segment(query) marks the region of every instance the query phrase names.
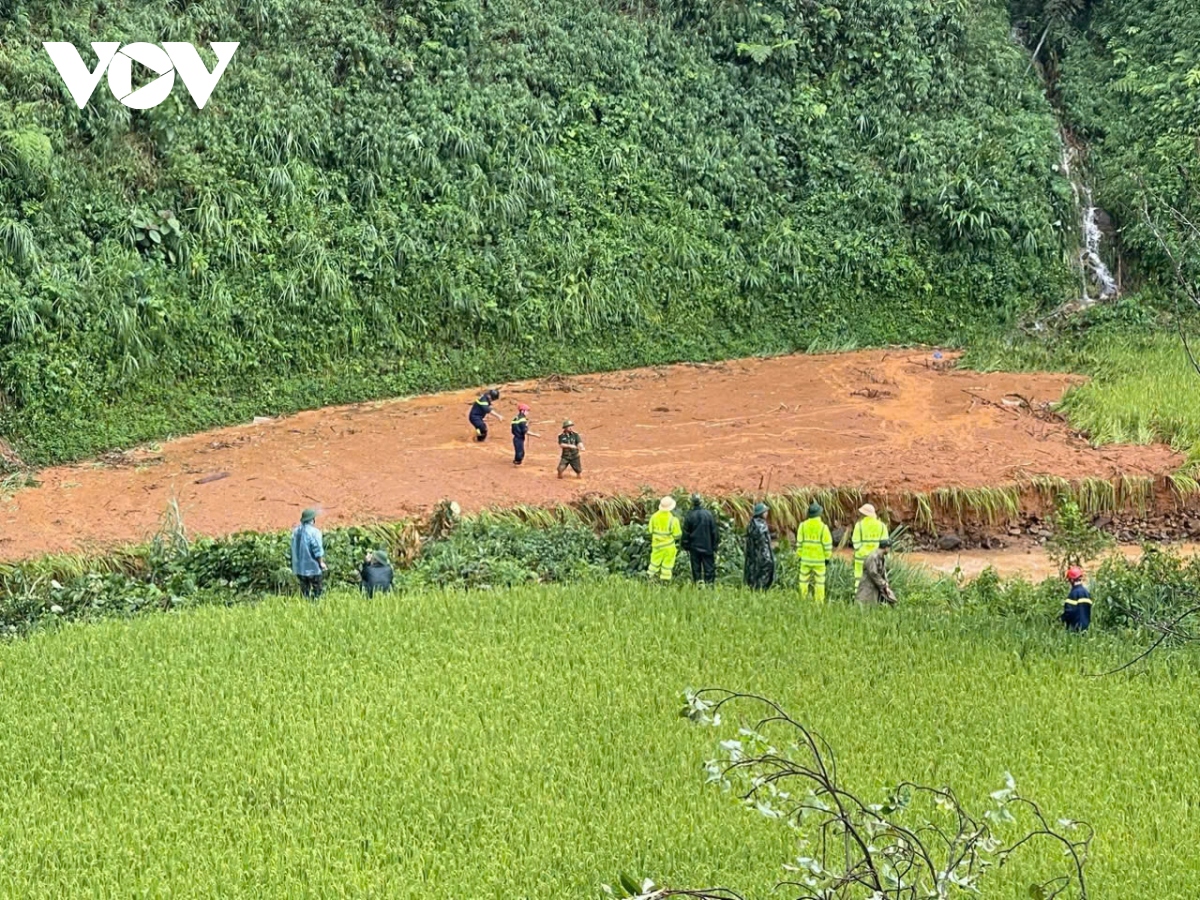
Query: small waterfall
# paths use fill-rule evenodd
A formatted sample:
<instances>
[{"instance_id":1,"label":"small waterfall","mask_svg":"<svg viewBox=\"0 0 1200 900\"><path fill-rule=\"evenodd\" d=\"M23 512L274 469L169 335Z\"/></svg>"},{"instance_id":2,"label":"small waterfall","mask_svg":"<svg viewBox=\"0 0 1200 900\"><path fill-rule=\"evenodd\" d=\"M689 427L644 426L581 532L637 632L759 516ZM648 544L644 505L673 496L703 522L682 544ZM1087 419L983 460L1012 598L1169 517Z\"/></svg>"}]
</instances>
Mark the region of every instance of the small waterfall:
<instances>
[{"instance_id":1,"label":"small waterfall","mask_svg":"<svg viewBox=\"0 0 1200 900\"><path fill-rule=\"evenodd\" d=\"M1099 252L1103 234L1097 222L1097 208L1094 203L1092 189L1082 183L1082 175L1076 173L1074 163L1076 156L1070 136L1064 133L1062 170L1071 183L1076 209L1080 212L1082 228L1082 243L1078 259L1082 278L1082 295L1078 304L1084 308L1117 296L1118 286L1109 269L1101 257ZM1098 296L1091 295L1093 288L1098 289Z\"/></svg>"},{"instance_id":2,"label":"small waterfall","mask_svg":"<svg viewBox=\"0 0 1200 900\"><path fill-rule=\"evenodd\" d=\"M1083 212L1083 245L1080 255L1080 260L1085 276L1083 301L1089 305L1095 302L1111 299L1117 292L1117 285L1108 268L1099 255L1099 250L1102 234L1096 222L1096 208L1093 202L1091 189L1085 189L1085 202ZM1086 274L1089 270L1100 289L1099 297L1094 299L1089 296Z\"/></svg>"}]
</instances>

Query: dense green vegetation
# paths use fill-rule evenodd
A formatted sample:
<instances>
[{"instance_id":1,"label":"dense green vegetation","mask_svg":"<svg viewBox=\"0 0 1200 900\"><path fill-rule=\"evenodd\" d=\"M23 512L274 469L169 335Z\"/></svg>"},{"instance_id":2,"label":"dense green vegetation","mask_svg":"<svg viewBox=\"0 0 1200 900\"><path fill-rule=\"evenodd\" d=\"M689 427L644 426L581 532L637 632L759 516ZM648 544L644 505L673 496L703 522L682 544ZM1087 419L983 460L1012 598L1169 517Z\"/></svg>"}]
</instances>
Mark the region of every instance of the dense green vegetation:
<instances>
[{"instance_id":1,"label":"dense green vegetation","mask_svg":"<svg viewBox=\"0 0 1200 900\"><path fill-rule=\"evenodd\" d=\"M342 592L315 606L283 597L236 609L216 608L46 631L0 648L0 840L5 848L0 894L33 898L93 895L492 897L589 897L623 869L682 886L725 883L762 898L798 853L786 829L744 810L704 781L703 764L739 723L718 734L677 718L679 691L714 683L756 690L777 699L831 740L847 785L872 798L903 777L954 786L972 808L982 808L1007 771L1051 814L1090 820L1098 831L1089 873L1094 900L1140 896L1148 883L1163 900L1189 900L1200 892L1194 710L1200 670L1181 654L1152 658L1137 677L1084 678L1128 659L1141 646L1105 632L1071 636L1042 623L943 613L910 593L906 607L869 614L843 605L801 606L790 591L655 589L619 579L600 583L484 592L427 591L367 600ZM1059 851L1045 847L990 875L988 897L1024 897L1033 875L1060 866Z\"/></svg>"},{"instance_id":2,"label":"dense green vegetation","mask_svg":"<svg viewBox=\"0 0 1200 900\"><path fill-rule=\"evenodd\" d=\"M850 0L817 4L615 0L582 5L561 0L335 4L324 0L176 2L2 0L0 43L0 428L35 463L248 414L551 371L821 346L949 339L970 323L995 322L1018 305L1059 299L1071 281L1057 223L1070 216L1067 183L1053 170L1060 148L1051 110L1010 31L1004 3ZM243 43L205 110L197 111L184 91L151 112L130 112L100 86L83 112L72 105L41 40L239 40Z\"/></svg>"},{"instance_id":3,"label":"dense green vegetation","mask_svg":"<svg viewBox=\"0 0 1200 900\"><path fill-rule=\"evenodd\" d=\"M424 531L413 521L334 529L324 534L330 588L358 586L360 564L367 549L386 549L396 567L396 590L414 592L446 588L495 590L534 584L592 584L614 577L643 578L649 558L649 543L644 522L655 501L626 500L635 511L632 523L617 513L608 525L585 519L571 508L486 513L450 524L435 515ZM246 533L188 541L179 529L165 528L151 543L105 553L49 556L0 566L0 636L19 637L64 622L126 618L209 605L237 605L257 602L264 594L295 593L297 584L289 569L289 533ZM1103 627L1140 627L1184 612L1200 601L1200 559L1186 560L1155 550L1134 563L1119 555L1104 561L1089 580L1098 602L1096 620ZM889 563L892 584L901 596L917 597L946 611L977 609L1030 622L1051 622L1060 608L1063 583L1056 577L1035 585L1019 579L1001 582L992 572L963 586L950 579L933 580L904 564L903 550L911 543L907 527L893 522L892 534L898 550ZM1089 523L1094 513L1114 507L1094 505L1105 493L1085 484L1078 495L1062 493L1048 552L1062 565L1091 563L1111 541ZM742 585L744 529L719 502L713 504L722 538L717 567L717 582L730 587ZM794 529L802 514L787 520L788 497L773 497L772 533L778 539L776 588L786 593L797 586ZM829 596L847 601L853 593L849 556L834 557L828 575ZM681 552L674 572L680 582L688 580L689 557ZM808 499L797 496L795 506L805 510Z\"/></svg>"},{"instance_id":4,"label":"dense green vegetation","mask_svg":"<svg viewBox=\"0 0 1200 900\"><path fill-rule=\"evenodd\" d=\"M1171 254L1181 263L1183 277L1195 284L1200 272L1200 178L1200 7L1190 0L1012 0L1014 18L1031 26L1030 41L1037 41L1042 30L1048 32L1040 55L1052 92L1072 133L1081 141L1098 204L1113 216L1122 249L1134 277L1130 281L1175 282Z\"/></svg>"}]
</instances>

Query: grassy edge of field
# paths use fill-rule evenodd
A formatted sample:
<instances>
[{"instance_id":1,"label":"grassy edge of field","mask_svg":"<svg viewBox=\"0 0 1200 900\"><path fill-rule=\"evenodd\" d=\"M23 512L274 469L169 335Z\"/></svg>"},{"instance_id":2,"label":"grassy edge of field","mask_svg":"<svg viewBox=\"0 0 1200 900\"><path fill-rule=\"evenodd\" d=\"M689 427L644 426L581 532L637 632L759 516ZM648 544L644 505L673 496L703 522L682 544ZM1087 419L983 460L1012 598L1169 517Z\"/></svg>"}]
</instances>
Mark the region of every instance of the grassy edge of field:
<instances>
[{"instance_id":1,"label":"grassy edge of field","mask_svg":"<svg viewBox=\"0 0 1200 900\"><path fill-rule=\"evenodd\" d=\"M395 565L400 592L432 588L497 589L532 583L585 583L612 576L641 577L646 571L650 551L645 524L658 499L648 494L638 498L614 498L585 501L591 520L572 507L493 510L462 518L446 500L426 518L329 529L324 533L329 587L356 587L365 551L385 548ZM60 621L128 617L200 606L251 603L264 595L295 593L296 584L289 567L290 531L242 532L228 536L188 538L177 504L172 506L153 540L105 552L57 554L0 566L0 633L19 637ZM902 553L914 545L910 527L891 522L898 553L891 566L902 591L916 597L934 597L944 608L978 605L1022 613L1029 598L1049 622L1061 602L1061 579L1048 578L1034 585L1020 577L1001 579L990 569L970 582L904 566ZM1175 609L1191 595L1184 572L1200 583L1200 558L1187 562L1148 543L1137 563L1111 554L1098 566L1097 582L1121 584L1134 595L1150 584L1160 592L1138 606L1117 591L1108 622L1138 627L1153 619L1137 618L1148 610ZM850 521L863 496L815 492L773 496L772 531L777 539L777 585L794 588L798 579L792 536L812 499L826 503L826 516L836 524L839 511ZM1097 559L1113 541L1089 522L1088 514L1070 494L1058 494L1047 551L1060 565ZM719 584L742 584L743 534L754 498L709 498L722 537L717 569ZM850 599L854 592L849 564L835 556L827 576L831 596ZM678 582L688 578L688 554L680 552L674 569ZM1160 591L1168 583L1178 585L1174 593ZM1167 566L1146 575L1161 559ZM846 546L845 531L834 538Z\"/></svg>"}]
</instances>

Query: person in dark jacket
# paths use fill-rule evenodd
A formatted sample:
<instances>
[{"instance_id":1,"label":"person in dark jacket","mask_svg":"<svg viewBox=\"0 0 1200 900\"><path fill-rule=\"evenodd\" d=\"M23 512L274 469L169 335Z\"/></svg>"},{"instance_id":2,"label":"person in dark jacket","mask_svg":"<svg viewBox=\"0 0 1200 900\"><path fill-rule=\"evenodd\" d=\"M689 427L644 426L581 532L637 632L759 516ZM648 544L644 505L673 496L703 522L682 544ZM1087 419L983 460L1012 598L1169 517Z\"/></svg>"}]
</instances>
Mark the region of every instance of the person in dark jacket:
<instances>
[{"instance_id":1,"label":"person in dark jacket","mask_svg":"<svg viewBox=\"0 0 1200 900\"><path fill-rule=\"evenodd\" d=\"M718 548L719 538L717 523L712 512L703 507L699 494L693 494L691 498L692 508L685 517L682 529L682 548L689 553L693 582L703 585L715 583L715 556Z\"/></svg>"},{"instance_id":2,"label":"person in dark jacket","mask_svg":"<svg viewBox=\"0 0 1200 900\"><path fill-rule=\"evenodd\" d=\"M361 579L361 587L369 599L374 596L375 591L390 592L393 584L394 571L384 550L377 549L367 553L360 571Z\"/></svg>"},{"instance_id":3,"label":"person in dark jacket","mask_svg":"<svg viewBox=\"0 0 1200 900\"><path fill-rule=\"evenodd\" d=\"M528 405L522 404L518 408L518 415L513 419L511 427L514 450L514 465L521 465L525 457L525 442L528 437L540 437L529 430L528 415L530 409Z\"/></svg>"},{"instance_id":4,"label":"person in dark jacket","mask_svg":"<svg viewBox=\"0 0 1200 900\"><path fill-rule=\"evenodd\" d=\"M1060 619L1070 631L1087 631L1090 625L1092 601L1090 593L1083 582L1084 574L1083 570L1077 566L1071 566L1065 574L1071 589L1064 603L1064 607Z\"/></svg>"},{"instance_id":5,"label":"person in dark jacket","mask_svg":"<svg viewBox=\"0 0 1200 900\"><path fill-rule=\"evenodd\" d=\"M744 579L747 586L755 590L765 590L771 587L775 578L775 561L770 532L766 519L768 508L765 504L760 502L754 507L753 517L747 527L745 552Z\"/></svg>"},{"instance_id":6,"label":"person in dark jacket","mask_svg":"<svg viewBox=\"0 0 1200 900\"><path fill-rule=\"evenodd\" d=\"M492 407L493 402L500 399L500 392L496 389L490 389L482 394L471 405L469 413L469 420L475 432L475 440L480 443L487 439L488 433L487 418L492 415L498 419L503 418Z\"/></svg>"}]
</instances>

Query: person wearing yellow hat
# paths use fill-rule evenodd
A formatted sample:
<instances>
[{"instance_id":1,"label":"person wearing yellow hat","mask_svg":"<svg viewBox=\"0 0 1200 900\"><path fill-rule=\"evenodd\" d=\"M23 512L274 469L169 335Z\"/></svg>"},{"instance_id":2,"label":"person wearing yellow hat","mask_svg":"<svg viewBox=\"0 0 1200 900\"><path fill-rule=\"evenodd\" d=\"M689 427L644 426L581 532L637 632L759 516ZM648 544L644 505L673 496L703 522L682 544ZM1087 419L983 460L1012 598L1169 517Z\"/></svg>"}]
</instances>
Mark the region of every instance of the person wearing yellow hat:
<instances>
[{"instance_id":1,"label":"person wearing yellow hat","mask_svg":"<svg viewBox=\"0 0 1200 900\"><path fill-rule=\"evenodd\" d=\"M879 547L881 542L890 538L886 524L878 518L875 508L872 504L866 503L858 511L862 517L854 526L851 539L854 550L854 574L856 591L862 579L864 560Z\"/></svg>"},{"instance_id":2,"label":"person wearing yellow hat","mask_svg":"<svg viewBox=\"0 0 1200 900\"><path fill-rule=\"evenodd\" d=\"M668 495L660 501L657 512L650 518L648 526L651 542L651 552L648 576L652 578L656 577L662 582L671 582L677 555L677 541L682 535L681 523L673 513L677 502Z\"/></svg>"}]
</instances>

